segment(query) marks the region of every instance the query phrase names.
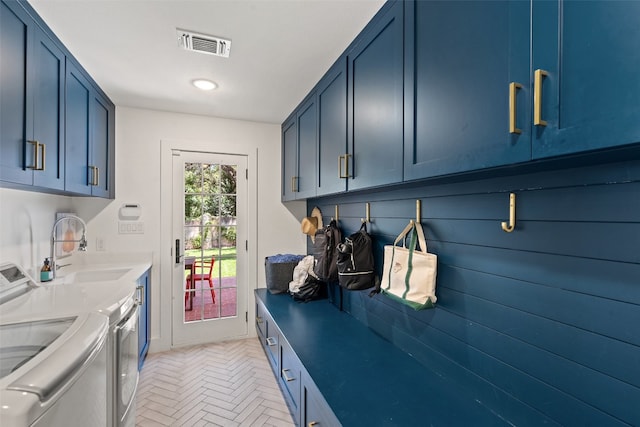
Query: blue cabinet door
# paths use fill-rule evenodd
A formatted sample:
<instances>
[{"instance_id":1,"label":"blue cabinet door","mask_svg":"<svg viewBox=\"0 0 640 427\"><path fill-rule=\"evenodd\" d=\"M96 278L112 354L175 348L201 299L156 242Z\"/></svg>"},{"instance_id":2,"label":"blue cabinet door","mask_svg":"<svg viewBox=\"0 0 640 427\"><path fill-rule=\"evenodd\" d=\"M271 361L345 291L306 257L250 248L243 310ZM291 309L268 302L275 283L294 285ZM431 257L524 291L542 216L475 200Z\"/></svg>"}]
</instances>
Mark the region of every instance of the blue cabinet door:
<instances>
[{"instance_id":1,"label":"blue cabinet door","mask_svg":"<svg viewBox=\"0 0 640 427\"><path fill-rule=\"evenodd\" d=\"M282 158L282 201L288 201L295 200L297 173L298 144L297 141L297 123L295 114L282 125L282 148L281 152Z\"/></svg>"},{"instance_id":2,"label":"blue cabinet door","mask_svg":"<svg viewBox=\"0 0 640 427\"><path fill-rule=\"evenodd\" d=\"M349 116L348 143L350 150L350 177L347 185L349 190L359 189L393 183L402 181L403 173L403 2L394 2L385 6L386 10L375 17L362 32L351 51L347 52L349 72L348 87L348 112Z\"/></svg>"},{"instance_id":3,"label":"blue cabinet door","mask_svg":"<svg viewBox=\"0 0 640 427\"><path fill-rule=\"evenodd\" d=\"M541 158L640 142L640 1L533 1L533 70L541 70L539 79L540 93L540 120L547 123L534 124L533 158Z\"/></svg>"},{"instance_id":4,"label":"blue cabinet door","mask_svg":"<svg viewBox=\"0 0 640 427\"><path fill-rule=\"evenodd\" d=\"M1 1L0 6L0 180L15 183L32 185L33 171L26 167L34 162L32 150L27 150L26 138L31 138L31 130L27 136L27 129L32 129L32 115L27 115L27 68L29 48L28 44L32 39L33 25L29 25L30 19L26 12L14 2L6 3Z\"/></svg>"},{"instance_id":5,"label":"blue cabinet door","mask_svg":"<svg viewBox=\"0 0 640 427\"><path fill-rule=\"evenodd\" d=\"M150 335L150 301L149 284L150 272L148 271L138 279L138 292L140 305L138 313L138 348L139 352L138 363L138 370L142 368L148 350Z\"/></svg>"},{"instance_id":6,"label":"blue cabinet door","mask_svg":"<svg viewBox=\"0 0 640 427\"><path fill-rule=\"evenodd\" d=\"M18 2L1 2L0 10L0 180L58 190L64 189L64 123L60 124L63 119L65 54L35 23Z\"/></svg>"},{"instance_id":7,"label":"blue cabinet door","mask_svg":"<svg viewBox=\"0 0 640 427\"><path fill-rule=\"evenodd\" d=\"M89 169L90 162L90 107L92 100L92 89L88 80L75 64L67 60L66 79L66 102L65 106L66 142L66 153L65 190L76 193L90 195L93 174Z\"/></svg>"},{"instance_id":8,"label":"blue cabinet door","mask_svg":"<svg viewBox=\"0 0 640 427\"><path fill-rule=\"evenodd\" d=\"M278 376L285 400L289 408L296 425L300 425L301 413L301 376L303 368L296 354L285 340L281 339L279 344L280 352L279 357L281 365Z\"/></svg>"},{"instance_id":9,"label":"blue cabinet door","mask_svg":"<svg viewBox=\"0 0 640 427\"><path fill-rule=\"evenodd\" d=\"M487 2L466 1L436 2L415 1L405 3L405 144L404 179L409 180L467 171L526 161L530 159L531 127L530 123L529 56L529 29L530 5L521 1ZM510 83L516 83L514 97L516 115L514 124L518 131L510 133Z\"/></svg>"},{"instance_id":10,"label":"blue cabinet door","mask_svg":"<svg viewBox=\"0 0 640 427\"><path fill-rule=\"evenodd\" d=\"M305 426L335 426L340 425L340 423L311 378L305 370L302 371L302 419L300 425Z\"/></svg>"},{"instance_id":11,"label":"blue cabinet door","mask_svg":"<svg viewBox=\"0 0 640 427\"><path fill-rule=\"evenodd\" d=\"M317 107L315 93L312 93L310 97L302 103L297 112L298 149L297 168L296 191L295 195L296 199L304 199L316 196L317 146Z\"/></svg>"},{"instance_id":12,"label":"blue cabinet door","mask_svg":"<svg viewBox=\"0 0 640 427\"><path fill-rule=\"evenodd\" d=\"M37 186L60 190L64 190L65 144L64 107L65 54L41 29L36 28L34 32L32 77L33 81L33 97L32 101L33 121L33 141L38 141L38 154L42 163L39 170L34 171L33 185Z\"/></svg>"},{"instance_id":13,"label":"blue cabinet door","mask_svg":"<svg viewBox=\"0 0 640 427\"><path fill-rule=\"evenodd\" d=\"M342 192L346 191L346 173L347 135L347 65L346 58L342 56L325 75L317 85L318 130L318 175L317 196Z\"/></svg>"},{"instance_id":14,"label":"blue cabinet door","mask_svg":"<svg viewBox=\"0 0 640 427\"><path fill-rule=\"evenodd\" d=\"M91 195L106 198L115 196L113 190L114 180L113 173L115 136L113 134L114 130L115 110L111 104L101 96L94 89L91 94L90 113L90 128L91 134L90 143L90 162L89 167L91 190Z\"/></svg>"}]
</instances>

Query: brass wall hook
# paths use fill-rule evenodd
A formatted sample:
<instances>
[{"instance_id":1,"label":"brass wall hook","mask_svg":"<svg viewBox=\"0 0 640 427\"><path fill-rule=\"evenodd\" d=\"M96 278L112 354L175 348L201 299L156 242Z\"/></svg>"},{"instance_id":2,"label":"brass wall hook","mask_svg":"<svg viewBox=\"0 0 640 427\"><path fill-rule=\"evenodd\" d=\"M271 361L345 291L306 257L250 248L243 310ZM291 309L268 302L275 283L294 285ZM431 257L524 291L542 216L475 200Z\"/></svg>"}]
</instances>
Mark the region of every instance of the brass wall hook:
<instances>
[{"instance_id":1,"label":"brass wall hook","mask_svg":"<svg viewBox=\"0 0 640 427\"><path fill-rule=\"evenodd\" d=\"M331 218L331 219L336 221L337 223L339 220L339 206L337 205L335 205L334 212L334 217Z\"/></svg>"},{"instance_id":2,"label":"brass wall hook","mask_svg":"<svg viewBox=\"0 0 640 427\"><path fill-rule=\"evenodd\" d=\"M516 211L516 193L510 193L509 211L510 211L509 219L509 223L505 222L501 223L502 230L506 232L510 232L514 231L515 227L516 217L515 211Z\"/></svg>"},{"instance_id":3,"label":"brass wall hook","mask_svg":"<svg viewBox=\"0 0 640 427\"><path fill-rule=\"evenodd\" d=\"M416 217L415 222L419 224L420 222L421 224L421 201L422 200L418 199L416 201Z\"/></svg>"},{"instance_id":4,"label":"brass wall hook","mask_svg":"<svg viewBox=\"0 0 640 427\"><path fill-rule=\"evenodd\" d=\"M365 206L365 218L361 218L361 222L364 223L369 223L371 222L370 215L370 204L368 201Z\"/></svg>"}]
</instances>

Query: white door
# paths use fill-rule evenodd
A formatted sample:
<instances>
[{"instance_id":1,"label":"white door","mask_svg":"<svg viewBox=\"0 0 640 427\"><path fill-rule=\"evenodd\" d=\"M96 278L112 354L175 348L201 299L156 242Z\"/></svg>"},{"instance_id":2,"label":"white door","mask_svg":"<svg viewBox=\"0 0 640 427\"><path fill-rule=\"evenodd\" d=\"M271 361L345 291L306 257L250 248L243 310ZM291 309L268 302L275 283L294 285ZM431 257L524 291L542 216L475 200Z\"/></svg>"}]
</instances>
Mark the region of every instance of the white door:
<instances>
[{"instance_id":1,"label":"white door","mask_svg":"<svg viewBox=\"0 0 640 427\"><path fill-rule=\"evenodd\" d=\"M173 150L173 218L172 222L174 253L172 280L173 297L172 332L172 345L177 346L214 341L247 334L248 269L247 244L247 156Z\"/></svg>"}]
</instances>

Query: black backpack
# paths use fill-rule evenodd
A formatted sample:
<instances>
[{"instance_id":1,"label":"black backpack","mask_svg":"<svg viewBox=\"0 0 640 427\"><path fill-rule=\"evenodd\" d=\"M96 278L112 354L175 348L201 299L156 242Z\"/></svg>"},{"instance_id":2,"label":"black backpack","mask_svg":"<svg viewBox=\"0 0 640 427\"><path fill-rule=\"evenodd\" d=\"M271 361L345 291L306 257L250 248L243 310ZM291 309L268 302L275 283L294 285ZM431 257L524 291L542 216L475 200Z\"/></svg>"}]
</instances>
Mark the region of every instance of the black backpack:
<instances>
[{"instance_id":1,"label":"black backpack","mask_svg":"<svg viewBox=\"0 0 640 427\"><path fill-rule=\"evenodd\" d=\"M344 243L339 245L337 249L338 254L337 265L339 281L340 286L349 290L361 290L370 288L376 285L376 279L372 244L372 240L370 236L367 232L366 222L362 224L359 231L346 238Z\"/></svg>"},{"instance_id":2,"label":"black backpack","mask_svg":"<svg viewBox=\"0 0 640 427\"><path fill-rule=\"evenodd\" d=\"M330 283L338 281L337 256L338 258L337 245L342 242L342 232L338 227L336 221L332 220L327 226L317 231L315 235L315 242L313 245L313 254L315 259L314 272L320 280Z\"/></svg>"},{"instance_id":3,"label":"black backpack","mask_svg":"<svg viewBox=\"0 0 640 427\"><path fill-rule=\"evenodd\" d=\"M327 296L327 288L326 283L316 278L309 274L303 285L299 289L298 293L291 293L292 298L296 301L301 302L306 302L314 300L326 298Z\"/></svg>"}]
</instances>

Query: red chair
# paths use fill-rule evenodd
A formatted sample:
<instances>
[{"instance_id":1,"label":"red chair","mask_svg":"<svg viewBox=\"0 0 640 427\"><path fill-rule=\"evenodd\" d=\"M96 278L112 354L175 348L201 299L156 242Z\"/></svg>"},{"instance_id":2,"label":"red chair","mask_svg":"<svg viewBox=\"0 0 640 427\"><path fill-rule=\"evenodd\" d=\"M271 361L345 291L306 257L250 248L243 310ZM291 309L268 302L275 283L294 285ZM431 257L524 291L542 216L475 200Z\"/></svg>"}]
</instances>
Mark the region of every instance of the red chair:
<instances>
[{"instance_id":1,"label":"red chair","mask_svg":"<svg viewBox=\"0 0 640 427\"><path fill-rule=\"evenodd\" d=\"M189 291L185 292L185 306L188 299L190 302L189 310L192 309L195 286L195 281L208 281L212 297L213 304L215 301L215 291L213 285L212 272L215 261L213 257L209 260L196 260L192 268L192 273L189 274L186 279L187 288Z\"/></svg>"}]
</instances>

